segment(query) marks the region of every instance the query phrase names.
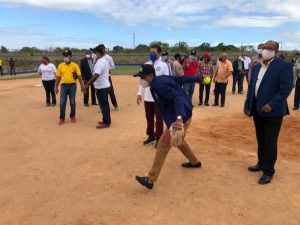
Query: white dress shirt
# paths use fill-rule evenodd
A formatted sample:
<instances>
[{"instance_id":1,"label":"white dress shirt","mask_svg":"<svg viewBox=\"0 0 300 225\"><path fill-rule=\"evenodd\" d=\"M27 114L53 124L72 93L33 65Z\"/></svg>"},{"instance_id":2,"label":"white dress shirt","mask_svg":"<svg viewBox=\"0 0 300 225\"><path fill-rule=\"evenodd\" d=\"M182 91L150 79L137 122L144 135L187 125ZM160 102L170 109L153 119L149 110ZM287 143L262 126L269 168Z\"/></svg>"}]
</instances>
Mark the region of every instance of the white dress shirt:
<instances>
[{"instance_id":1,"label":"white dress shirt","mask_svg":"<svg viewBox=\"0 0 300 225\"><path fill-rule=\"evenodd\" d=\"M257 99L257 94L261 83L269 66L272 63L273 59L270 61L269 61L267 65L263 63L261 63L261 69L260 69L256 83L255 92L255 96Z\"/></svg>"},{"instance_id":2,"label":"white dress shirt","mask_svg":"<svg viewBox=\"0 0 300 225\"><path fill-rule=\"evenodd\" d=\"M148 64L153 65L155 69L156 73L156 76L166 75L170 75L169 71L169 67L167 63L163 61L162 60L160 56L154 63L154 66L153 64L153 62L151 61L146 62L145 64ZM144 89L141 85L139 86L138 95L142 95L144 91L144 101L149 102L154 102L154 100L151 93L150 88L150 87Z\"/></svg>"}]
</instances>

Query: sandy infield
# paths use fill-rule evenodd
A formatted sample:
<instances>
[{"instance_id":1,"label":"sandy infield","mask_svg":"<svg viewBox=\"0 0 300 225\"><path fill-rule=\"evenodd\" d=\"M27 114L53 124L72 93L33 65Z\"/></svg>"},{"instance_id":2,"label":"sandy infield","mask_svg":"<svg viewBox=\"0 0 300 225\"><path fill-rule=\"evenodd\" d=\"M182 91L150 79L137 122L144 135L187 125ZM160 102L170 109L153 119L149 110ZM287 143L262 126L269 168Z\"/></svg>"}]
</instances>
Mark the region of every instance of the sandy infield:
<instances>
[{"instance_id":1,"label":"sandy infield","mask_svg":"<svg viewBox=\"0 0 300 225\"><path fill-rule=\"evenodd\" d=\"M243 116L242 111L245 95L232 95L228 86L227 103L225 108L195 107L193 120L187 139L204 166L199 170L187 170L180 167L181 162L186 161L177 149L172 149L165 164L158 182L153 191L148 191L137 184L134 175L146 175L152 164L155 152L154 146L146 147L141 145L145 137L144 106L137 106L135 101L137 92L138 80L128 76L114 76L113 80L121 111L117 112L112 111L112 128L105 130L96 130L95 126L101 115L98 106L83 107L81 92L77 96L77 124L71 124L67 118L67 124L61 127L57 126L59 107L45 108L45 95L39 79L0 81L0 225L163 225L300 225L300 112L292 112L291 116L285 118L280 138L277 172L271 185L263 186L256 184L260 174L247 172L247 166L256 163L256 146L253 121ZM193 103L198 103L196 90ZM292 104L293 93L289 100Z\"/></svg>"}]
</instances>

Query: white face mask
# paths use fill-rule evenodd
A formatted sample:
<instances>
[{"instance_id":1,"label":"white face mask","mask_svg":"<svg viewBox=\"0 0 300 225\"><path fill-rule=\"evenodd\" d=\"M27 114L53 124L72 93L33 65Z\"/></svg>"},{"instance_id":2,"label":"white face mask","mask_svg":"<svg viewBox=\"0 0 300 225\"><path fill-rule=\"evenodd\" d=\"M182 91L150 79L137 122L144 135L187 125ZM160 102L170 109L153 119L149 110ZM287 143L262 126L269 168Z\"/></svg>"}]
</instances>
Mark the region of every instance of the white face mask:
<instances>
[{"instance_id":1,"label":"white face mask","mask_svg":"<svg viewBox=\"0 0 300 225\"><path fill-rule=\"evenodd\" d=\"M148 82L149 81L147 81L143 79L140 80L140 85L144 88L146 88L150 86Z\"/></svg>"},{"instance_id":2,"label":"white face mask","mask_svg":"<svg viewBox=\"0 0 300 225\"><path fill-rule=\"evenodd\" d=\"M64 62L69 63L71 61L69 57L64 57Z\"/></svg>"},{"instance_id":3,"label":"white face mask","mask_svg":"<svg viewBox=\"0 0 300 225\"><path fill-rule=\"evenodd\" d=\"M257 52L258 54L262 54L262 49L258 49Z\"/></svg>"},{"instance_id":4,"label":"white face mask","mask_svg":"<svg viewBox=\"0 0 300 225\"><path fill-rule=\"evenodd\" d=\"M88 54L86 54L86 58L89 59L92 57Z\"/></svg>"},{"instance_id":5,"label":"white face mask","mask_svg":"<svg viewBox=\"0 0 300 225\"><path fill-rule=\"evenodd\" d=\"M263 51L262 49L262 56L263 60L269 60L275 56L275 51L272 51L264 49Z\"/></svg>"},{"instance_id":6,"label":"white face mask","mask_svg":"<svg viewBox=\"0 0 300 225\"><path fill-rule=\"evenodd\" d=\"M97 55L93 53L92 56L93 61L94 60L97 59Z\"/></svg>"}]
</instances>

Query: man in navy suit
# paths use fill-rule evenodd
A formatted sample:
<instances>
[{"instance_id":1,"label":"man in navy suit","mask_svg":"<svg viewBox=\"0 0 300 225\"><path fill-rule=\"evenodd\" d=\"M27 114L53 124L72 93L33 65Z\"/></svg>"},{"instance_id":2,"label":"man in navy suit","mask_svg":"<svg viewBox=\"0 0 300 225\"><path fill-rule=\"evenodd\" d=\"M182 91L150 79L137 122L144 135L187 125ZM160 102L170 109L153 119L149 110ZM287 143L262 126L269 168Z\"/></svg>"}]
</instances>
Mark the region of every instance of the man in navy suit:
<instances>
[{"instance_id":1,"label":"man in navy suit","mask_svg":"<svg viewBox=\"0 0 300 225\"><path fill-rule=\"evenodd\" d=\"M276 41L267 41L263 47L262 57L263 61L255 65L252 71L250 83L246 101L245 100L244 113L248 116L253 116L256 132L258 147L258 161L257 165L248 167L248 171L255 172L263 171L263 175L259 180L259 184L265 184L270 183L275 172L274 166L277 159L277 143L283 117L289 114L287 99L292 90L293 84L293 73L292 64L277 57L279 45Z\"/></svg>"}]
</instances>

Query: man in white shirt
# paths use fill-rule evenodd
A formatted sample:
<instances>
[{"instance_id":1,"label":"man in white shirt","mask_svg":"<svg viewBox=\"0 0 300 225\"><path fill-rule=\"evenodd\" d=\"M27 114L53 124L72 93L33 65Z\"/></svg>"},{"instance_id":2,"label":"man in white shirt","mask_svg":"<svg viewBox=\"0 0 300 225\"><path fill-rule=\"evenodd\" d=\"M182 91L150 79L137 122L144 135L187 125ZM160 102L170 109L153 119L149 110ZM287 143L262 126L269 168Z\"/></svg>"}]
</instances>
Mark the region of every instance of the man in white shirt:
<instances>
[{"instance_id":1,"label":"man in white shirt","mask_svg":"<svg viewBox=\"0 0 300 225\"><path fill-rule=\"evenodd\" d=\"M98 122L96 128L99 129L109 128L111 123L110 110L108 99L109 89L110 91L109 72L110 69L108 61L104 58L105 53L105 49L99 45L93 49L90 50L94 53L92 53L92 59L94 60L93 75L91 79L85 84L85 91L89 86L92 82L94 86L96 91L96 95L102 112L103 117L102 122Z\"/></svg>"},{"instance_id":2,"label":"man in white shirt","mask_svg":"<svg viewBox=\"0 0 300 225\"><path fill-rule=\"evenodd\" d=\"M109 94L112 104L117 112L118 110L119 112L119 109L117 101L115 94L113 85L111 75L112 70L116 69L115 68L115 65L113 59L110 55L108 55L105 47L104 44L100 44L99 46L105 49L105 53L104 58L108 61L110 69L109 74L109 81L111 86L110 89Z\"/></svg>"},{"instance_id":3,"label":"man in white shirt","mask_svg":"<svg viewBox=\"0 0 300 225\"><path fill-rule=\"evenodd\" d=\"M157 143L161 136L163 132L163 121L161 113L155 103L153 98L149 87L142 87L140 84L137 97L137 104L140 105L142 98L144 92L144 102L147 124L147 132L148 138L144 141L144 145L149 145ZM167 63L162 61L161 54L161 47L158 45L152 45L150 51L149 56L150 60L144 64L150 64L154 66L156 72L156 76L166 75L170 75L169 71L169 67ZM156 121L153 120L155 116Z\"/></svg>"},{"instance_id":4,"label":"man in white shirt","mask_svg":"<svg viewBox=\"0 0 300 225\"><path fill-rule=\"evenodd\" d=\"M243 73L246 77L247 82L249 85L249 67L251 63L251 58L247 56L246 57L246 53L243 53L242 56L242 58L241 58L244 63L244 69Z\"/></svg>"}]
</instances>

